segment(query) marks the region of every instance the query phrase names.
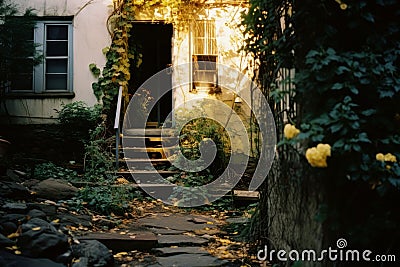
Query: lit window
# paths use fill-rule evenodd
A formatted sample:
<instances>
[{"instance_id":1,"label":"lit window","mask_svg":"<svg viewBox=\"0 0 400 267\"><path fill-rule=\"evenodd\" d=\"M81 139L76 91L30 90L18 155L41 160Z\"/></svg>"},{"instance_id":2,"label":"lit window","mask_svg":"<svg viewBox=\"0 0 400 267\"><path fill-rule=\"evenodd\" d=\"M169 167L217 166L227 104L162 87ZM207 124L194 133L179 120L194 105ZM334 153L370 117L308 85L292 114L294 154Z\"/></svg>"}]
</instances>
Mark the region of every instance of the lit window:
<instances>
[{"instance_id":1,"label":"lit window","mask_svg":"<svg viewBox=\"0 0 400 267\"><path fill-rule=\"evenodd\" d=\"M193 68L192 77L193 83L192 89L196 91L204 89L207 90L211 90L217 88L218 81L217 68L217 50L216 35L215 22L212 20L202 20L200 21L194 21L192 28L193 39L192 56L192 64Z\"/></svg>"}]
</instances>

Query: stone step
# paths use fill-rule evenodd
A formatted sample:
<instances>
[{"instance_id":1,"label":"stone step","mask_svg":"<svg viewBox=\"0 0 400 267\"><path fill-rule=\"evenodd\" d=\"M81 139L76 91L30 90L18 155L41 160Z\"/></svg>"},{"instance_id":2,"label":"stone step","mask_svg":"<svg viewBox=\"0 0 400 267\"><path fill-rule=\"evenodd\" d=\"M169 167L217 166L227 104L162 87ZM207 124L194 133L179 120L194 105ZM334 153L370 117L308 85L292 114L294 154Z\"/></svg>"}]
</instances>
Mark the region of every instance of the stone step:
<instances>
[{"instance_id":1,"label":"stone step","mask_svg":"<svg viewBox=\"0 0 400 267\"><path fill-rule=\"evenodd\" d=\"M233 197L235 200L242 201L258 201L260 196L258 191L253 191L237 190L233 190Z\"/></svg>"},{"instance_id":2,"label":"stone step","mask_svg":"<svg viewBox=\"0 0 400 267\"><path fill-rule=\"evenodd\" d=\"M159 137L163 135L162 134L165 136L173 136L175 129L169 128L164 129L164 130L161 128L152 128L140 129L132 128L130 129L125 129L123 133L124 136L146 136L146 137L150 136L154 137L155 136Z\"/></svg>"},{"instance_id":3,"label":"stone step","mask_svg":"<svg viewBox=\"0 0 400 267\"><path fill-rule=\"evenodd\" d=\"M141 158L135 159L129 158L119 159L120 166L128 166L128 169L138 169L145 170L151 166L156 167L154 166L160 167L167 168L171 166L171 162L168 159L164 158Z\"/></svg>"},{"instance_id":4,"label":"stone step","mask_svg":"<svg viewBox=\"0 0 400 267\"><path fill-rule=\"evenodd\" d=\"M171 162L167 159L162 159L154 158L156 159L150 158L139 158L135 159L129 158L123 158L125 159L120 159L120 162L132 162L141 163L141 162L145 163L149 162L154 163L168 163Z\"/></svg>"},{"instance_id":5,"label":"stone step","mask_svg":"<svg viewBox=\"0 0 400 267\"><path fill-rule=\"evenodd\" d=\"M175 137L157 137L137 136L123 136L123 141L120 143L124 145L124 146L139 147L143 147L143 145L148 146L146 147L153 146L163 144L165 145L163 146L174 146L178 144L179 139Z\"/></svg>"},{"instance_id":6,"label":"stone step","mask_svg":"<svg viewBox=\"0 0 400 267\"><path fill-rule=\"evenodd\" d=\"M123 152L124 156L124 157L133 159L140 158L144 158L148 156L152 158L163 158L165 159L173 154L177 147L128 147L121 148L121 152Z\"/></svg>"},{"instance_id":7,"label":"stone step","mask_svg":"<svg viewBox=\"0 0 400 267\"><path fill-rule=\"evenodd\" d=\"M144 179L147 178L158 177L158 175L165 177L180 173L180 171L157 170L156 170L123 170L116 172L117 175L124 176L133 176Z\"/></svg>"},{"instance_id":8,"label":"stone step","mask_svg":"<svg viewBox=\"0 0 400 267\"><path fill-rule=\"evenodd\" d=\"M149 231L142 230L130 232L126 234L114 233L103 233L99 232L95 233L90 233L86 235L78 237L78 240L97 240L102 243L114 252L128 251L135 250L142 250L146 251L156 247L158 242L155 234Z\"/></svg>"},{"instance_id":9,"label":"stone step","mask_svg":"<svg viewBox=\"0 0 400 267\"><path fill-rule=\"evenodd\" d=\"M176 255L181 254L202 254L209 255L210 253L202 247L197 246L189 247L181 247L173 246L171 247L165 247L155 248L152 250L155 254L156 256L160 256L164 257Z\"/></svg>"},{"instance_id":10,"label":"stone step","mask_svg":"<svg viewBox=\"0 0 400 267\"><path fill-rule=\"evenodd\" d=\"M162 247L179 246L197 246L206 245L209 241L210 240L201 237L182 234L178 234L178 235L173 234L171 235L158 235L157 237L158 241L158 245Z\"/></svg>"},{"instance_id":11,"label":"stone step","mask_svg":"<svg viewBox=\"0 0 400 267\"><path fill-rule=\"evenodd\" d=\"M152 265L148 265L148 267L172 267L170 266L179 267L185 267L189 266L194 267L213 267L228 266L229 262L225 260L222 260L210 255L204 254L177 254L179 255L174 255L166 257L156 257L157 264Z\"/></svg>"}]
</instances>

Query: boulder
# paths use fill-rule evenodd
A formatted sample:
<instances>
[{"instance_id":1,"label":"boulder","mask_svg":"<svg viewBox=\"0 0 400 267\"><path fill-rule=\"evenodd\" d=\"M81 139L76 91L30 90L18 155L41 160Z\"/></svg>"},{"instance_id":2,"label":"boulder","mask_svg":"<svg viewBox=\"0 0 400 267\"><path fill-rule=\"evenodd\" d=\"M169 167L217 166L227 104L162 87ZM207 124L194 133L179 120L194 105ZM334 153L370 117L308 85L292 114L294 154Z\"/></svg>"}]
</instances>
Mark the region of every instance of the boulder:
<instances>
[{"instance_id":1,"label":"boulder","mask_svg":"<svg viewBox=\"0 0 400 267\"><path fill-rule=\"evenodd\" d=\"M23 254L24 255L30 257L44 257L54 259L58 256L66 252L69 247L68 238L65 234L61 233L53 226L49 223L39 218L33 218L26 223L22 225L22 233L17 240L17 244Z\"/></svg>"},{"instance_id":2,"label":"boulder","mask_svg":"<svg viewBox=\"0 0 400 267\"><path fill-rule=\"evenodd\" d=\"M63 225L68 225L77 227L81 226L86 227L92 227L92 222L91 224L92 218L92 217L88 215L80 214L74 214L66 213L62 213L55 216L60 220L60 224Z\"/></svg>"},{"instance_id":3,"label":"boulder","mask_svg":"<svg viewBox=\"0 0 400 267\"><path fill-rule=\"evenodd\" d=\"M6 247L10 247L16 244L15 243L15 242L11 240L4 236L5 235L0 234L0 247L2 248Z\"/></svg>"},{"instance_id":4,"label":"boulder","mask_svg":"<svg viewBox=\"0 0 400 267\"><path fill-rule=\"evenodd\" d=\"M46 219L46 213L40 210L36 209L33 209L29 211L27 215L31 218L35 218Z\"/></svg>"},{"instance_id":5,"label":"boulder","mask_svg":"<svg viewBox=\"0 0 400 267\"><path fill-rule=\"evenodd\" d=\"M72 267L88 267L89 265L89 259L86 257L81 257L72 264Z\"/></svg>"},{"instance_id":6,"label":"boulder","mask_svg":"<svg viewBox=\"0 0 400 267\"><path fill-rule=\"evenodd\" d=\"M26 213L27 209L27 205L24 203L20 203L16 202L18 203L7 203L2 206L2 209L8 212L9 213L18 213L22 214Z\"/></svg>"},{"instance_id":7,"label":"boulder","mask_svg":"<svg viewBox=\"0 0 400 267\"><path fill-rule=\"evenodd\" d=\"M0 181L0 196L5 198L20 199L26 199L31 197L31 193L26 187L21 184L15 182L7 181Z\"/></svg>"},{"instance_id":8,"label":"boulder","mask_svg":"<svg viewBox=\"0 0 400 267\"><path fill-rule=\"evenodd\" d=\"M52 200L63 200L72 198L72 197L76 196L77 193L79 189L73 186L67 182L61 179L59 179L49 178L38 183L32 187L32 190L37 193L35 194L39 197Z\"/></svg>"},{"instance_id":9,"label":"boulder","mask_svg":"<svg viewBox=\"0 0 400 267\"><path fill-rule=\"evenodd\" d=\"M85 260L86 257L88 262L87 266L94 266L101 267L114 266L113 256L107 247L98 241L96 240L84 240L77 244L72 245L72 251L74 258ZM83 265L75 265L78 266L85 266Z\"/></svg>"},{"instance_id":10,"label":"boulder","mask_svg":"<svg viewBox=\"0 0 400 267\"><path fill-rule=\"evenodd\" d=\"M0 266L14 267L18 267L22 266L27 267L65 267L65 265L58 263L55 262L48 259L40 258L29 258L18 255L15 255L4 251L0 251Z\"/></svg>"},{"instance_id":11,"label":"boulder","mask_svg":"<svg viewBox=\"0 0 400 267\"><path fill-rule=\"evenodd\" d=\"M2 224L6 222L12 222L18 224L19 224L26 221L27 217L26 215L22 214L6 214L0 217L0 223Z\"/></svg>"},{"instance_id":12,"label":"boulder","mask_svg":"<svg viewBox=\"0 0 400 267\"><path fill-rule=\"evenodd\" d=\"M16 223L9 221L8 221L0 224L0 225L2 228L1 233L5 235L10 235L8 234L14 233L16 232L18 227Z\"/></svg>"}]
</instances>

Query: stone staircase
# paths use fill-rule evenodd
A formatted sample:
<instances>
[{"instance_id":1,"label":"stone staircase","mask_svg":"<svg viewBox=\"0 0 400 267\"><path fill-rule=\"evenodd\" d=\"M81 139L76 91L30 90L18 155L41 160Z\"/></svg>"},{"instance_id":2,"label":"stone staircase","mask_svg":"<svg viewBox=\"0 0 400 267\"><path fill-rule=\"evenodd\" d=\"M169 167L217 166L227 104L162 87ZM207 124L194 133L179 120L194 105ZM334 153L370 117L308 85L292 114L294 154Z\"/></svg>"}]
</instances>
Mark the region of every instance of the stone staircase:
<instances>
[{"instance_id":1,"label":"stone staircase","mask_svg":"<svg viewBox=\"0 0 400 267\"><path fill-rule=\"evenodd\" d=\"M119 167L117 174L136 184L140 184L141 188L151 187L153 189L162 188L165 193L169 192L167 187L171 187L159 180L160 176L164 178L180 173L172 168L168 157L172 155L174 150L177 148L177 139L172 136L172 130L168 129L163 133L161 128L147 128L145 129L126 129L121 135L121 139L123 146L120 147Z\"/></svg>"}]
</instances>

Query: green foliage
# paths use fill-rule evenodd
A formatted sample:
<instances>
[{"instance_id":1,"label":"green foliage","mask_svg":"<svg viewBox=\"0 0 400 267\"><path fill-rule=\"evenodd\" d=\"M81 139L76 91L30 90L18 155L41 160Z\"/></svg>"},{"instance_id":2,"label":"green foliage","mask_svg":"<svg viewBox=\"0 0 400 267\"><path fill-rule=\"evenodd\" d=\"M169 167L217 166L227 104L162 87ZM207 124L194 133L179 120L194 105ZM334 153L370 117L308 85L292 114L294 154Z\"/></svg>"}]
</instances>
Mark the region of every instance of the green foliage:
<instances>
[{"instance_id":1,"label":"green foliage","mask_svg":"<svg viewBox=\"0 0 400 267\"><path fill-rule=\"evenodd\" d=\"M187 159L194 160L199 159L201 154L200 151L200 143L211 139L215 143L217 151L216 157L209 168L215 176L225 169L228 163L230 154L230 140L223 126L214 120L207 118L204 110L207 110L207 107L193 107L190 109L179 110L176 114L176 128L181 129L179 135L179 144L182 153ZM197 119L190 119L195 118Z\"/></svg>"},{"instance_id":2,"label":"green foliage","mask_svg":"<svg viewBox=\"0 0 400 267\"><path fill-rule=\"evenodd\" d=\"M32 9L27 9L22 16L18 12L17 6L13 3L5 0L0 0L0 85L4 82L11 82L19 78L17 74L31 72L33 67L42 61L43 57L37 50L37 44L27 40L27 36L32 36L35 26L37 18Z\"/></svg>"},{"instance_id":3,"label":"green foliage","mask_svg":"<svg viewBox=\"0 0 400 267\"><path fill-rule=\"evenodd\" d=\"M94 129L100 120L100 115L101 107L97 105L93 107L90 107L82 101L77 101L67 104L63 105L60 111L57 110L58 116L58 121L63 132L67 137L73 139L82 141L86 141L89 139L90 131Z\"/></svg>"},{"instance_id":4,"label":"green foliage","mask_svg":"<svg viewBox=\"0 0 400 267\"><path fill-rule=\"evenodd\" d=\"M299 140L307 140L312 143L327 142L332 146L333 161L340 165L344 176L353 180L361 179L368 182L376 181L376 175L380 173L381 186L393 186L385 182L389 177L375 169L362 167L375 161L375 154L382 152L397 153L400 149L400 138L399 123L396 115L397 105L400 99L400 79L395 70L399 52L395 49L389 49L381 53L363 52L346 52L338 53L332 48L321 50L311 50L308 54L305 61L305 67L297 76L298 92L302 96L301 100L307 110L304 111L305 117L302 127L302 133L298 136ZM343 162L344 157L353 160ZM400 181L400 175L396 178ZM309 97L310 93L314 97Z\"/></svg>"},{"instance_id":5,"label":"green foliage","mask_svg":"<svg viewBox=\"0 0 400 267\"><path fill-rule=\"evenodd\" d=\"M113 137L107 138L106 127L104 123L100 123L94 130L90 132L90 139L85 145L84 167L85 171L85 176L88 181L100 181L104 179L107 175L107 173L113 170L112 162L113 156L109 150L110 143L113 142Z\"/></svg>"},{"instance_id":6,"label":"green foliage","mask_svg":"<svg viewBox=\"0 0 400 267\"><path fill-rule=\"evenodd\" d=\"M332 154L328 161L327 169L313 169L314 173L326 187L326 199L315 219L324 223L332 237L340 233L348 233L353 245L362 245L371 248L391 250L398 245L399 236L395 233L394 226L400 221L398 208L400 176L398 165L400 154L400 115L398 107L400 100L400 84L398 67L400 60L400 42L399 5L398 1L318 1L306 0L298 2L284 1L251 0L249 10L244 17L244 22L248 36L244 49L261 63L257 67L258 79L267 97L272 97L273 110L279 131L283 128L280 120L287 119L301 129L301 133L293 139L280 142L279 151L284 165L295 164L287 161L291 158L288 151L295 149L303 154L306 149L320 143L331 144ZM282 68L296 68L296 95L293 99L290 90L280 90L278 75ZM396 156L397 162L376 160L377 153L391 153ZM287 108L286 98L299 104L295 114L279 108L283 106ZM289 174L289 170L281 169L282 177ZM391 246L386 240L390 239L395 245ZM299 177L304 174L293 173Z\"/></svg>"},{"instance_id":7,"label":"green foliage","mask_svg":"<svg viewBox=\"0 0 400 267\"><path fill-rule=\"evenodd\" d=\"M33 177L36 179L42 180L50 178L61 179L63 179L69 181L74 181L80 178L76 171L58 166L53 163L49 162L50 163L45 163L39 164L35 166L34 173Z\"/></svg>"},{"instance_id":8,"label":"green foliage","mask_svg":"<svg viewBox=\"0 0 400 267\"><path fill-rule=\"evenodd\" d=\"M78 207L81 206L85 206L95 211L105 215L111 215L112 213L116 215L122 215L127 212L131 211L130 203L133 199L137 198L141 198L141 192L131 187L121 186L98 186L94 187L87 187L79 191L79 196L69 203Z\"/></svg>"}]
</instances>

